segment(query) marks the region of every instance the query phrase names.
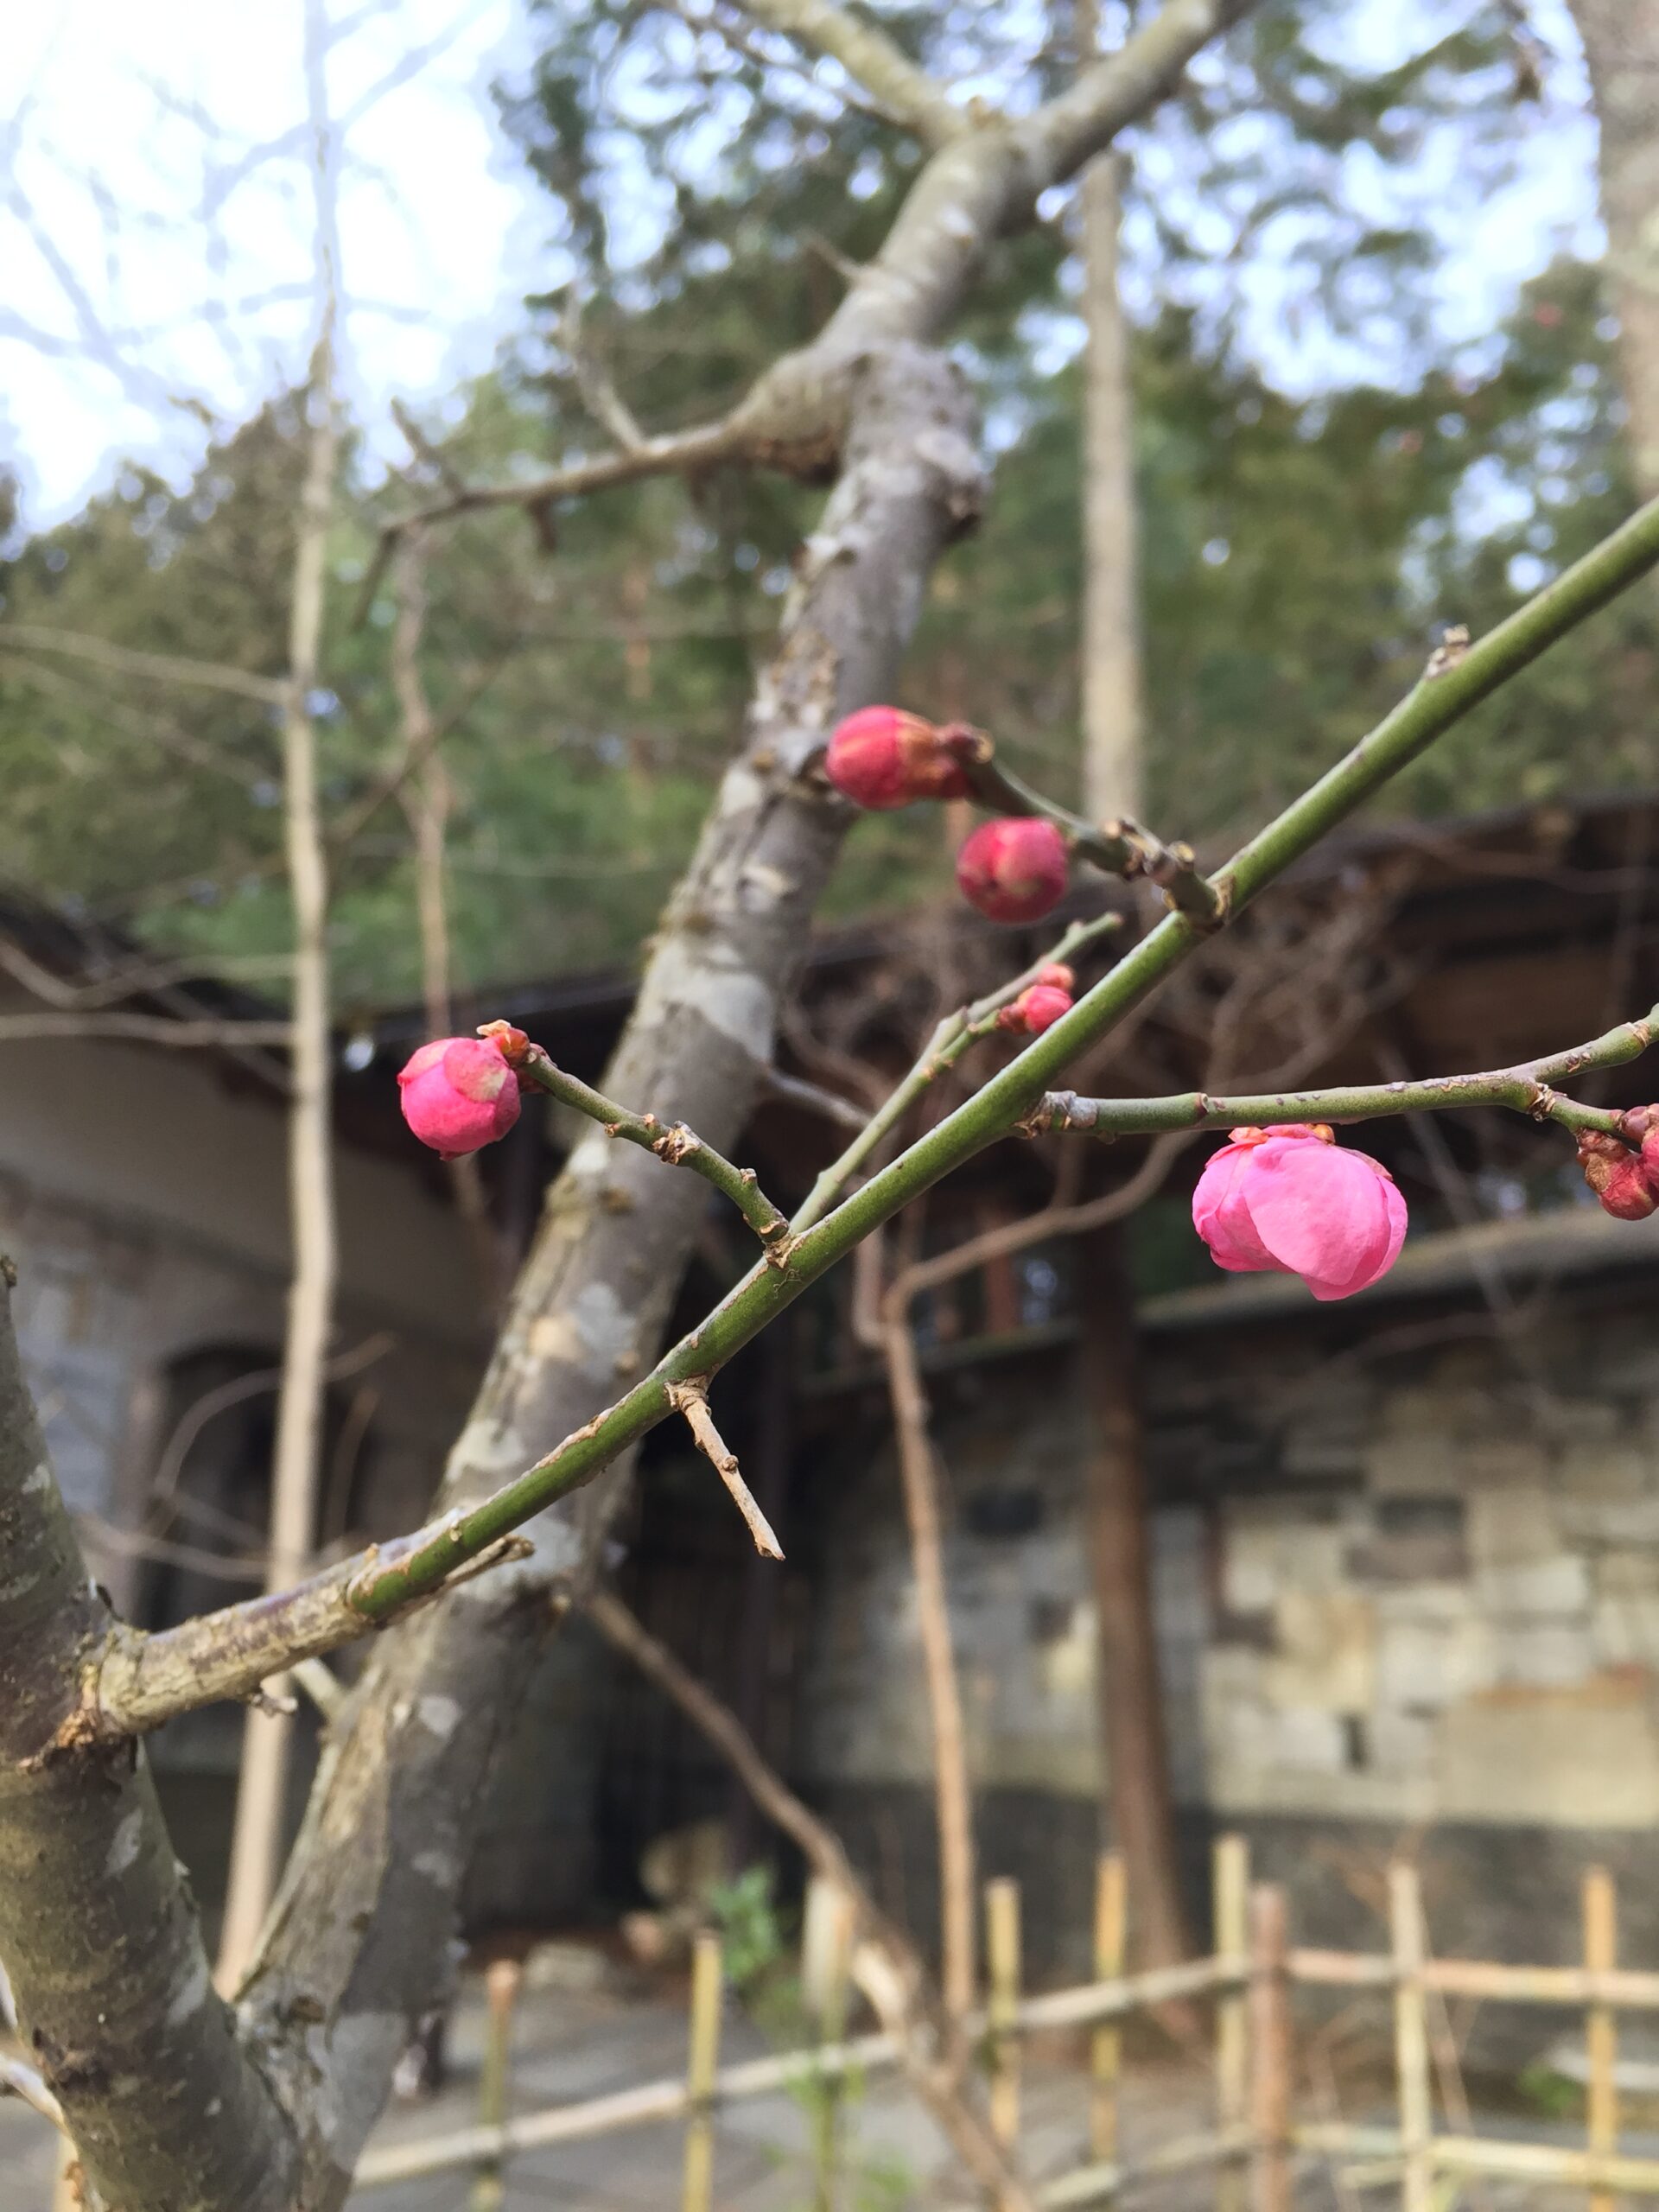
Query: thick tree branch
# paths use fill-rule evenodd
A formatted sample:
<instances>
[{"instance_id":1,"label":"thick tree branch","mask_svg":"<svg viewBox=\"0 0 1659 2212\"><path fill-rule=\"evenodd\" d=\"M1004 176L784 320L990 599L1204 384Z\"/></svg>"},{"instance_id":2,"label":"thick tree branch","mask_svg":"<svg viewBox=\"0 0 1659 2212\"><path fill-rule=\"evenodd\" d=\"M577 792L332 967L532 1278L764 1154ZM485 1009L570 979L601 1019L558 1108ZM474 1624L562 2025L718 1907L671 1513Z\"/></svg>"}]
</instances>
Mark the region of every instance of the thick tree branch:
<instances>
[{"instance_id":1,"label":"thick tree branch","mask_svg":"<svg viewBox=\"0 0 1659 2212\"><path fill-rule=\"evenodd\" d=\"M1171 912L1063 1017L964 1103L826 1217L796 1234L779 1266L760 1262L698 1327L666 1353L651 1373L510 1482L396 1544L364 1554L285 1593L204 1617L151 1637L118 1629L88 1660L86 1709L76 1725L91 1734L123 1733L226 1695L240 1695L297 1657L320 1655L399 1615L550 1504L582 1487L670 1413L670 1386L710 1376L822 1274L931 1185L999 1138L1024 1128L1052 1080L1076 1053L1102 1039L1206 941L1203 927ZM1236 912L1430 744L1615 594L1659 562L1659 501L1654 502L1480 642L1449 672L1425 678L1399 707L1213 877Z\"/></svg>"},{"instance_id":2,"label":"thick tree branch","mask_svg":"<svg viewBox=\"0 0 1659 2212\"><path fill-rule=\"evenodd\" d=\"M1492 1103L1564 1128L1621 1136L1621 1116L1562 1097L1551 1086L1586 1072L1624 1065L1649 1049L1659 1030L1659 1004L1645 1014L1581 1046L1506 1069L1414 1081L1397 1080L1375 1085L1231 1096L1195 1092L1148 1099L1085 1098L1066 1090L1046 1095L1022 1125L1032 1132L1084 1132L1105 1139L1153 1131L1259 1127L1279 1123L1359 1122L1416 1112Z\"/></svg>"},{"instance_id":3,"label":"thick tree branch","mask_svg":"<svg viewBox=\"0 0 1659 2212\"><path fill-rule=\"evenodd\" d=\"M873 28L857 23L824 0L764 0L748 11L784 29L786 14L807 37L809 20L823 37L850 35L867 54L874 40L887 49L951 124L908 195L878 255L853 272L846 296L813 343L776 361L723 417L685 430L647 437L522 481L454 491L389 524L359 602L367 606L398 533L441 518L502 505L543 513L560 500L653 476L741 463L811 476L832 465L845 439L855 365L874 345L932 340L953 316L997 239L1031 223L1042 191L1070 176L1164 97L1202 46L1248 13L1255 0L1174 0L1111 57L1084 73L1068 92L1024 118L966 118Z\"/></svg>"},{"instance_id":4,"label":"thick tree branch","mask_svg":"<svg viewBox=\"0 0 1659 2212\"><path fill-rule=\"evenodd\" d=\"M938 549L976 506L980 477L967 388L947 362L920 349L877 347L849 371L853 421L841 478L797 561L773 653L760 672L742 751L725 774L691 865L655 933L636 1005L603 1086L609 1096L643 1102L728 1153L743 1128L848 819L810 769L836 719L890 692ZM552 1622L547 1598L554 1581L598 1554L618 1488L613 1483L537 1520L530 1555L506 1571L480 1576L379 1643L334 1730L246 2002L305 2115L307 2182L318 2212L334 2212L413 2024L442 1993L460 1876L474 1847L487 1770ZM707 1189L594 1128L575 1146L550 1194L472 1417L454 1445L441 1500L456 1526L547 1438L588 1425L618 1389L649 1371L678 1281L705 1215ZM352 2085L346 2099L315 2098L308 2085L323 2065ZM319 2025L296 2025L301 2000Z\"/></svg>"},{"instance_id":5,"label":"thick tree branch","mask_svg":"<svg viewBox=\"0 0 1659 2212\"><path fill-rule=\"evenodd\" d=\"M973 126L969 117L879 28L827 0L736 0L743 12L757 22L836 60L853 80L874 97L882 109L933 148L940 147Z\"/></svg>"},{"instance_id":6,"label":"thick tree branch","mask_svg":"<svg viewBox=\"0 0 1659 2212\"><path fill-rule=\"evenodd\" d=\"M1172 88L1195 54L1249 12L1255 0L1168 0L1157 16L1135 33L1115 54L1080 73L1072 84L1036 111L1022 132L1033 175L1033 198L1048 186L1069 178L1106 146L1125 124L1144 113Z\"/></svg>"},{"instance_id":7,"label":"thick tree branch","mask_svg":"<svg viewBox=\"0 0 1659 2212\"><path fill-rule=\"evenodd\" d=\"M143 1756L123 1746L66 1742L62 1726L78 1702L81 1652L107 1630L105 1604L91 1583L54 1479L22 1371L11 1319L9 1267L0 1263L0 1954L12 1986L24 2049L59 2107L99 2199L126 2212L174 2212L185 2204L238 2205L251 2212L292 2212L296 2147L286 2120L212 1987L194 1907L176 1863Z\"/></svg>"}]
</instances>

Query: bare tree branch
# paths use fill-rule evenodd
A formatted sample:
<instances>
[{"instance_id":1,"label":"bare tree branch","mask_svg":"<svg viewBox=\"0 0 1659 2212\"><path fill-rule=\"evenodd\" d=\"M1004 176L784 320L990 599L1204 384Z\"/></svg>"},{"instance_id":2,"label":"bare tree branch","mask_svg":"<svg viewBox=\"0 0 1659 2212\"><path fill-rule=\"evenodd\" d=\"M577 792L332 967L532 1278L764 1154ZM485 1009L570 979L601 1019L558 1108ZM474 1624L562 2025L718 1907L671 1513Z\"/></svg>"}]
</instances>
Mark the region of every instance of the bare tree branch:
<instances>
[{"instance_id":1,"label":"bare tree branch","mask_svg":"<svg viewBox=\"0 0 1659 2212\"><path fill-rule=\"evenodd\" d=\"M706 1387L695 1382L671 1386L670 1403L684 1419L700 1451L715 1467L750 1533L757 1551L764 1557L781 1561L785 1554L775 1534L743 1478L736 1455L724 1441L709 1410Z\"/></svg>"},{"instance_id":2,"label":"bare tree branch","mask_svg":"<svg viewBox=\"0 0 1659 2212\"><path fill-rule=\"evenodd\" d=\"M283 1021L231 1019L192 1019L114 1012L79 1014L42 1012L0 1015L0 1043L27 1040L92 1039L136 1042L190 1049L235 1046L287 1046L292 1043L292 1025Z\"/></svg>"},{"instance_id":3,"label":"bare tree branch","mask_svg":"<svg viewBox=\"0 0 1659 2212\"><path fill-rule=\"evenodd\" d=\"M148 677L161 683L219 690L279 709L286 703L288 690L284 679L266 677L226 664L189 658L159 655L124 646L95 636L33 624L8 623L0 632L0 643L35 652L58 652L119 674Z\"/></svg>"},{"instance_id":4,"label":"bare tree branch","mask_svg":"<svg viewBox=\"0 0 1659 2212\"><path fill-rule=\"evenodd\" d=\"M972 119L879 28L827 0L737 0L743 12L757 22L836 60L855 83L872 93L886 112L910 129L931 148L938 149L972 128Z\"/></svg>"}]
</instances>

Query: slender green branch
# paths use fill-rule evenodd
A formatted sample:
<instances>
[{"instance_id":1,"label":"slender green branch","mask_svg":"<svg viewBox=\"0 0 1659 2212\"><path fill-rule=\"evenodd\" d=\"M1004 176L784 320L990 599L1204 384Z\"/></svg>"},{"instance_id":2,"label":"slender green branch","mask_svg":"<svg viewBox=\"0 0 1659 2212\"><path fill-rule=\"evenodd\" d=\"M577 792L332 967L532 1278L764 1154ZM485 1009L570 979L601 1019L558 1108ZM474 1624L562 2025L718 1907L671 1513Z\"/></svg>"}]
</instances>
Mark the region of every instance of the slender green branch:
<instances>
[{"instance_id":1,"label":"slender green branch","mask_svg":"<svg viewBox=\"0 0 1659 2212\"><path fill-rule=\"evenodd\" d=\"M560 1102L597 1122L611 1137L649 1150L668 1165L683 1166L716 1188L737 1207L775 1263L788 1249L791 1224L760 1188L754 1169L738 1167L681 1123L665 1124L654 1114L632 1112L557 1066L539 1046L507 1053L520 1075ZM480 1034L499 1033L506 1024L486 1024Z\"/></svg>"},{"instance_id":2,"label":"slender green branch","mask_svg":"<svg viewBox=\"0 0 1659 2212\"><path fill-rule=\"evenodd\" d=\"M978 1001L943 1017L914 1065L836 1160L822 1173L789 1226L798 1235L823 1217L873 1152L938 1077L959 1061L973 1044L996 1031L996 1015L1050 965L1067 962L1122 926L1122 916L1109 912L1070 925L1055 945L1014 978Z\"/></svg>"},{"instance_id":3,"label":"slender green branch","mask_svg":"<svg viewBox=\"0 0 1659 2212\"><path fill-rule=\"evenodd\" d=\"M1073 852L1109 874L1151 880L1163 891L1169 906L1204 926L1218 927L1226 917L1224 898L1201 873L1192 849L1184 843L1166 845L1142 825L1128 817L1096 826L1037 791L999 761L991 738L966 724L954 724L941 731L942 739L962 768L975 798L1006 815L1044 817L1061 830Z\"/></svg>"},{"instance_id":4,"label":"slender green branch","mask_svg":"<svg viewBox=\"0 0 1659 2212\"><path fill-rule=\"evenodd\" d=\"M1205 941L1205 926L1172 912L1061 1018L988 1083L824 1217L794 1235L780 1266L759 1262L692 1332L670 1349L648 1376L489 1498L276 1596L200 1618L149 1637L118 1630L88 1660L85 1710L74 1717L83 1739L154 1726L170 1713L245 1692L268 1674L341 1644L442 1588L469 1562L552 1503L592 1478L671 1411L671 1386L706 1380L836 1262L938 1179L1020 1125L1075 1055L1106 1034ZM1212 880L1230 913L1237 912L1435 740L1567 632L1659 563L1659 500L1653 501L1448 669L1441 663L1354 750L1289 806Z\"/></svg>"},{"instance_id":5,"label":"slender green branch","mask_svg":"<svg viewBox=\"0 0 1659 2212\"><path fill-rule=\"evenodd\" d=\"M1084 1098L1067 1090L1046 1094L1022 1125L1032 1134L1081 1132L1108 1140L1122 1135L1208 1128L1261 1127L1280 1123L1360 1122L1417 1111L1437 1111L1479 1104L1496 1104L1573 1130L1592 1130L1623 1138L1622 1116L1562 1097L1552 1086L1586 1071L1624 1065L1648 1049L1659 1032L1659 1004L1639 1020L1623 1024L1584 1045L1531 1062L1491 1071L1376 1085L1229 1096L1195 1092L1148 1099Z\"/></svg>"}]
</instances>

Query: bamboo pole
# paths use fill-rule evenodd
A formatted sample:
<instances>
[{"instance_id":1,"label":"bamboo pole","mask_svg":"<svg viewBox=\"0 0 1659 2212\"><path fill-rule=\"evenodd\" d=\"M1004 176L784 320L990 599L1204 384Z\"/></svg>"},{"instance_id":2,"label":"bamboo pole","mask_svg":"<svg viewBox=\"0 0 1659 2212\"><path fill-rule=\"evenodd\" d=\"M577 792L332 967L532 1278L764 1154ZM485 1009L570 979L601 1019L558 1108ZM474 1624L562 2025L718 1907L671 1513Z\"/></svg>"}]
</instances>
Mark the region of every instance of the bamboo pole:
<instances>
[{"instance_id":1,"label":"bamboo pole","mask_svg":"<svg viewBox=\"0 0 1659 2212\"><path fill-rule=\"evenodd\" d=\"M1591 2005L1586 2018L1587 2149L1593 2158L1603 2159L1616 2155L1618 2132L1618 2096L1616 2077L1618 2037L1616 2014L1604 2003ZM1582 1890L1584 1964L1587 1972L1597 1974L1615 1968L1617 1955L1617 1910L1614 1882L1607 1869L1595 1866L1586 1871ZM1615 2195L1603 2187L1591 2192L1591 2212L1615 2212Z\"/></svg>"},{"instance_id":2,"label":"bamboo pole","mask_svg":"<svg viewBox=\"0 0 1659 2212\"><path fill-rule=\"evenodd\" d=\"M1659 2158L1624 2156L1596 2157L1586 2151L1513 2139L1444 2135L1433 2139L1427 2163L1435 2172L1453 2175L1481 2175L1587 2190L1601 2187L1616 2193L1659 2196ZM1299 2147L1329 2157L1348 2157L1397 2165L1402 2162L1404 2141L1398 2129L1336 2123L1318 2123L1296 2126L1292 2138Z\"/></svg>"},{"instance_id":3,"label":"bamboo pole","mask_svg":"<svg viewBox=\"0 0 1659 2212\"><path fill-rule=\"evenodd\" d=\"M1290 2212L1291 2176L1287 2153L1291 2125L1292 2078L1291 2029L1285 1962L1287 1915L1284 1891L1277 1885L1258 1885L1249 1895L1250 1980L1248 1992L1250 2129L1254 2145L1251 2174L1252 2212Z\"/></svg>"},{"instance_id":4,"label":"bamboo pole","mask_svg":"<svg viewBox=\"0 0 1659 2212\"><path fill-rule=\"evenodd\" d=\"M1433 2212L1432 2114L1430 2065L1422 1973L1426 1949L1420 1886L1415 1867L1396 1861L1388 1870L1391 1954L1396 1978L1394 1999L1395 2059L1402 2147L1402 2212Z\"/></svg>"},{"instance_id":5,"label":"bamboo pole","mask_svg":"<svg viewBox=\"0 0 1659 2212\"><path fill-rule=\"evenodd\" d=\"M845 2032L854 1919L851 1901L842 1889L817 1875L808 1880L802 1943L802 1983L816 2031L820 2056L826 2047L838 2047ZM838 2192L843 2074L832 2069L815 2073L812 2113L813 2212L835 2212Z\"/></svg>"},{"instance_id":6,"label":"bamboo pole","mask_svg":"<svg viewBox=\"0 0 1659 2212\"><path fill-rule=\"evenodd\" d=\"M716 2086L721 1999L721 1941L716 1933L703 1929L695 1937L692 1961L689 2049L686 2088L690 2113L685 2139L681 2212L712 2212L714 2133L712 2101Z\"/></svg>"},{"instance_id":7,"label":"bamboo pole","mask_svg":"<svg viewBox=\"0 0 1659 2212\"><path fill-rule=\"evenodd\" d=\"M985 1890L987 1961L988 1988L988 2022L990 2031L990 2124L997 2140L1006 2150L1014 2147L1019 2134L1020 2052L1017 2036L1020 1980L1020 1925L1019 1886L1010 1877L988 1881Z\"/></svg>"},{"instance_id":8,"label":"bamboo pole","mask_svg":"<svg viewBox=\"0 0 1659 2212\"><path fill-rule=\"evenodd\" d=\"M1215 2007L1216 2124L1223 2134L1245 2126L1249 2116L1249 2031L1247 1998L1242 1993L1222 1995ZM1247 1953L1249 1876L1248 1846L1243 1837L1232 1834L1217 1838L1212 1855L1212 1910L1215 1948L1219 1958L1241 1958ZM1217 2173L1216 2212L1244 2212L1244 2176L1235 2167L1224 2166Z\"/></svg>"},{"instance_id":9,"label":"bamboo pole","mask_svg":"<svg viewBox=\"0 0 1659 2212\"><path fill-rule=\"evenodd\" d=\"M1121 2030L1115 2024L1101 2024L1092 2037L1090 2145L1093 2160L1107 2164L1116 2160L1119 2145L1118 2087L1122 2044ZM1126 1932L1126 1891L1124 1859L1120 1852L1109 1851L1100 1854L1096 1866L1094 1928L1094 1967L1097 1981L1108 1982L1122 1974Z\"/></svg>"},{"instance_id":10,"label":"bamboo pole","mask_svg":"<svg viewBox=\"0 0 1659 2212\"><path fill-rule=\"evenodd\" d=\"M496 2131L497 2143L481 2157L468 2202L468 2212L499 2212L505 2201L505 2153L501 2140L509 2113L512 2024L522 1981L522 1962L511 1957L492 1960L485 1975L487 2011L486 2039L480 2080L479 2117L481 2126Z\"/></svg>"},{"instance_id":11,"label":"bamboo pole","mask_svg":"<svg viewBox=\"0 0 1659 2212\"><path fill-rule=\"evenodd\" d=\"M1659 1973L1617 1968L1592 1971L1581 1967L1533 1967L1449 1958L1430 1959L1425 1961L1419 1977L1425 1989L1488 2001L1576 2008L1601 2005L1615 2010L1659 2011ZM1396 1964L1388 1956L1299 1948L1289 1953L1288 1971L1293 1981L1329 1986L1388 1987L1396 1978Z\"/></svg>"},{"instance_id":12,"label":"bamboo pole","mask_svg":"<svg viewBox=\"0 0 1659 2212\"><path fill-rule=\"evenodd\" d=\"M353 2186L362 2191L475 2164L494 2145L516 2154L605 2136L635 2126L681 2120L690 2113L695 2101L683 2075L514 2117L498 2130L470 2126L425 2141L375 2146L358 2164ZM1026 1999L1018 2006L1014 2026L1021 2031L1084 2027L1181 1999L1237 1988L1244 1977L1237 1961L1205 1960ZM709 2101L718 2107L794 2088L814 2075L868 2073L899 2063L902 2056L898 2035L883 2030L813 2052L796 2050L741 2062L717 2073ZM975 2012L963 2024L969 2040L983 2036L989 2024L983 2012Z\"/></svg>"}]
</instances>

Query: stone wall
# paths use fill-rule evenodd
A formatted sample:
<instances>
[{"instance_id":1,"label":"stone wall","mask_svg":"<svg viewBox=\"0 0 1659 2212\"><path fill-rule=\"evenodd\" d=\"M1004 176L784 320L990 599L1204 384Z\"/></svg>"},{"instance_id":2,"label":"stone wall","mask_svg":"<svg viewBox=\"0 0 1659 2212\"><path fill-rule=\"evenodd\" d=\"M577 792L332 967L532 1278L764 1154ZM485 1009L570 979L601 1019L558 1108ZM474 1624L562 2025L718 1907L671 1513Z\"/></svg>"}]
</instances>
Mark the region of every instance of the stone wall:
<instances>
[{"instance_id":1,"label":"stone wall","mask_svg":"<svg viewBox=\"0 0 1659 2212\"><path fill-rule=\"evenodd\" d=\"M1555 1955L1577 1927L1577 1875L1596 1856L1625 1869L1628 1954L1659 1963L1659 1888L1644 1847L1659 1802L1659 1278L1549 1291L1526 1331L1505 1339L1468 1297L1383 1312L1235 1301L1236 1324L1152 1306L1145 1343L1159 1611L1172 1757L1195 1922L1202 1925L1205 1842L1218 1827L1244 1827L1265 1864L1289 1878L1308 1940L1378 1944L1381 1866L1397 1847L1422 1859L1437 1937L1448 1948L1522 1960ZM1072 1351L1052 1351L937 1378L937 1433L950 1490L949 1571L988 1871L1022 1875L1039 1970L1081 1965L1102 1775L1095 1719L1093 1621L1077 1498L1084 1437ZM816 1534L821 1591L803 1706L802 1775L855 1829L866 1862L932 1911L927 1728L896 1484L874 1393L865 1433L846 1447L846 1478L812 1485L828 1501Z\"/></svg>"}]
</instances>

